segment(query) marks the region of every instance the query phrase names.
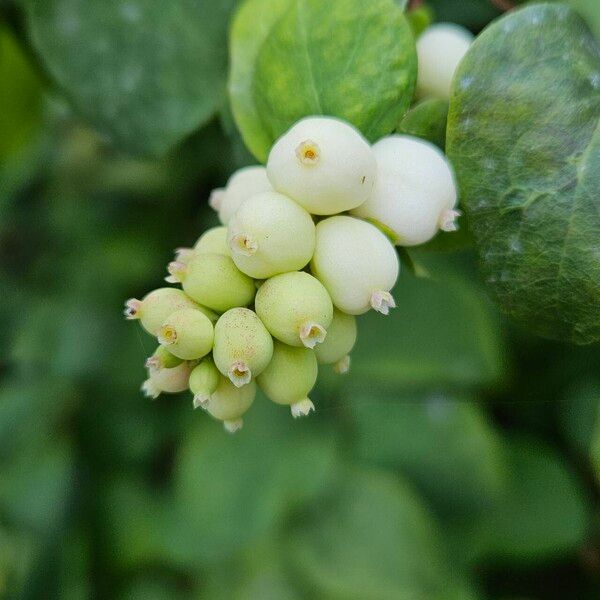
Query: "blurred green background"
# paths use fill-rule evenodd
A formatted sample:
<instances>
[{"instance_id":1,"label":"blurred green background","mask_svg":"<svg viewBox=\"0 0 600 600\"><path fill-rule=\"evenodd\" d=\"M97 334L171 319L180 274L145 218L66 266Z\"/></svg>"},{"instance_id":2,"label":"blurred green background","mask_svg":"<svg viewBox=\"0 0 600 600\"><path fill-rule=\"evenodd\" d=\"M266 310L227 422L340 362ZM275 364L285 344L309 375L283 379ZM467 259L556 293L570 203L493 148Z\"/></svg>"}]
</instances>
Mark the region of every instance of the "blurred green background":
<instances>
[{"instance_id":1,"label":"blurred green background","mask_svg":"<svg viewBox=\"0 0 600 600\"><path fill-rule=\"evenodd\" d=\"M191 395L163 396L152 403L140 394L144 360L153 350L154 340L121 317L123 300L160 286L174 247L189 245L217 219L206 204L211 189L224 184L233 170L250 162L225 108L161 159L136 159L81 120L36 63L15 2L0 2L0 40L0 598L232 599L433 600L600 598L600 348L561 345L534 338L506 322L480 287L473 252L436 253L434 246L413 256L432 276L418 279L404 269L395 292L399 308L387 319L371 315L361 319L351 373L341 378L323 367L313 396L318 411L307 420L293 421L286 410L258 397L240 434L229 436L206 413L192 410ZM486 5L480 13L452 11L445 4L444 14L477 30L500 11Z\"/></svg>"}]
</instances>

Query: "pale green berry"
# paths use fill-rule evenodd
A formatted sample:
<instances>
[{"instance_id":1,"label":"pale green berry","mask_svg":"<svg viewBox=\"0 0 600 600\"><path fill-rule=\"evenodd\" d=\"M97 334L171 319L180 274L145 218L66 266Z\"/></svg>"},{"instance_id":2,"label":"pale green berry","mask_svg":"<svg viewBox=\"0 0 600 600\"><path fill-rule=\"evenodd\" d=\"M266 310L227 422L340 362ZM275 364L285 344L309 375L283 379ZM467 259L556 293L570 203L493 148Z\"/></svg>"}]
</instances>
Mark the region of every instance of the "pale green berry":
<instances>
[{"instance_id":1,"label":"pale green berry","mask_svg":"<svg viewBox=\"0 0 600 600\"><path fill-rule=\"evenodd\" d=\"M333 317L333 308L331 298L322 284L310 274L303 272L293 272L275 276L267 280L259 289L256 295L255 308L258 315L270 333L280 341L293 346L304 346L311 348L324 340Z\"/></svg>"},{"instance_id":2,"label":"pale green berry","mask_svg":"<svg viewBox=\"0 0 600 600\"><path fill-rule=\"evenodd\" d=\"M197 255L209 253L222 254L226 256L230 256L229 246L227 240L227 229L224 225L208 229L197 241L193 248L177 248L175 256L175 262L187 264Z\"/></svg>"},{"instance_id":3,"label":"pale green berry","mask_svg":"<svg viewBox=\"0 0 600 600\"><path fill-rule=\"evenodd\" d=\"M143 328L155 337L159 328L170 314L177 310L185 308L199 308L196 303L181 290L176 288L159 288L147 294L142 300L130 299L126 302L124 314L128 320L139 319Z\"/></svg>"},{"instance_id":4,"label":"pale green berry","mask_svg":"<svg viewBox=\"0 0 600 600\"><path fill-rule=\"evenodd\" d=\"M278 274L302 269L308 264L313 254L315 242L315 226L309 213L289 198L276 192L266 192L246 199L228 223L228 240L232 258L241 271L256 279L266 279Z\"/></svg>"},{"instance_id":5,"label":"pale green berry","mask_svg":"<svg viewBox=\"0 0 600 600\"><path fill-rule=\"evenodd\" d=\"M214 190L211 195L209 202L212 208L218 212L221 223L227 225L230 219L237 210L243 201L256 194L273 190L267 177L266 170L263 166L249 166L241 169L235 172L230 178L225 188Z\"/></svg>"},{"instance_id":6,"label":"pale green berry","mask_svg":"<svg viewBox=\"0 0 600 600\"><path fill-rule=\"evenodd\" d=\"M220 376L212 358L206 357L192 370L189 379L189 388L193 395L193 404L194 408L200 407L205 408L207 407L211 396L217 388Z\"/></svg>"},{"instance_id":7,"label":"pale green berry","mask_svg":"<svg viewBox=\"0 0 600 600\"><path fill-rule=\"evenodd\" d=\"M257 379L258 385L268 398L276 403L290 406L292 415L296 417L308 415L310 411L314 410L314 406L308 395L314 386L318 375L318 368L317 361L314 351L307 348L289 346L280 342L275 342L272 360L269 365Z\"/></svg>"},{"instance_id":8,"label":"pale green berry","mask_svg":"<svg viewBox=\"0 0 600 600\"><path fill-rule=\"evenodd\" d=\"M469 48L474 38L471 32L461 26L450 23L435 23L425 30L418 39L416 43L418 62L417 93L419 97L433 96L448 99L450 95L451 84L457 67Z\"/></svg>"},{"instance_id":9,"label":"pale green berry","mask_svg":"<svg viewBox=\"0 0 600 600\"><path fill-rule=\"evenodd\" d=\"M150 371L154 371L167 368L173 368L179 365L183 362L183 359L177 357L171 353L163 346L159 344L152 356L147 359L145 365Z\"/></svg>"},{"instance_id":10,"label":"pale green berry","mask_svg":"<svg viewBox=\"0 0 600 600\"><path fill-rule=\"evenodd\" d=\"M366 201L372 189L376 175L376 162L370 146L358 130L346 122L330 117L308 117L298 122L275 143L269 155L266 171L275 190L290 197L312 214L329 215L353 209Z\"/></svg>"},{"instance_id":11,"label":"pale green berry","mask_svg":"<svg viewBox=\"0 0 600 600\"><path fill-rule=\"evenodd\" d=\"M205 314L195 309L184 309L175 312L170 315L159 329L157 338L160 344L166 347L170 353L185 360L193 360L201 358L208 354L212 349L214 334L214 326Z\"/></svg>"},{"instance_id":12,"label":"pale green berry","mask_svg":"<svg viewBox=\"0 0 600 600\"><path fill-rule=\"evenodd\" d=\"M318 362L322 364L330 364L334 365L334 370L339 373L345 373L349 370L350 360L349 354L354 346L357 335L356 317L334 309L333 319L327 331L327 336L323 343L317 345L314 350Z\"/></svg>"},{"instance_id":13,"label":"pale green berry","mask_svg":"<svg viewBox=\"0 0 600 600\"><path fill-rule=\"evenodd\" d=\"M156 398L162 393L177 393L185 391L188 387L191 368L189 362L184 362L173 368L153 369L149 369L149 378L142 384L141 388L145 395L152 398Z\"/></svg>"},{"instance_id":14,"label":"pale green berry","mask_svg":"<svg viewBox=\"0 0 600 600\"><path fill-rule=\"evenodd\" d=\"M273 351L273 341L268 331L255 312L246 308L234 308L223 314L217 322L215 329L213 356L216 366L223 375L229 378L235 386L240 387L247 384L265 369L271 359Z\"/></svg>"},{"instance_id":15,"label":"pale green berry","mask_svg":"<svg viewBox=\"0 0 600 600\"><path fill-rule=\"evenodd\" d=\"M354 315L365 313L372 308L387 315L390 309L396 306L390 291L396 282L399 271L399 262L395 249L383 233L373 225L362 220L346 216L336 216L321 221L317 226L317 243L311 266L312 273L318 278L328 291L335 306L342 311Z\"/></svg>"},{"instance_id":16,"label":"pale green berry","mask_svg":"<svg viewBox=\"0 0 600 600\"><path fill-rule=\"evenodd\" d=\"M253 380L250 383L239 388L233 385L229 379L219 374L219 381L216 389L211 396L207 406L207 411L215 418L223 422L225 429L231 433L237 432L243 425L243 416L253 403L256 393L256 385Z\"/></svg>"},{"instance_id":17,"label":"pale green berry","mask_svg":"<svg viewBox=\"0 0 600 600\"><path fill-rule=\"evenodd\" d=\"M371 196L367 202L352 213L383 225L390 233L395 243L402 246L412 246L427 242L441 229L445 231L453 231L457 229L455 221L460 214L455 208L457 200L457 192L452 166L441 151L431 143L411 136L393 135L382 139L373 146L378 163L378 177Z\"/></svg>"},{"instance_id":18,"label":"pale green berry","mask_svg":"<svg viewBox=\"0 0 600 600\"><path fill-rule=\"evenodd\" d=\"M248 305L252 303L256 291L253 279L240 271L230 257L218 254L202 254L196 256L186 264L175 262L169 264L169 281L180 281L184 290L192 299L213 310L221 313L235 307Z\"/></svg>"}]
</instances>

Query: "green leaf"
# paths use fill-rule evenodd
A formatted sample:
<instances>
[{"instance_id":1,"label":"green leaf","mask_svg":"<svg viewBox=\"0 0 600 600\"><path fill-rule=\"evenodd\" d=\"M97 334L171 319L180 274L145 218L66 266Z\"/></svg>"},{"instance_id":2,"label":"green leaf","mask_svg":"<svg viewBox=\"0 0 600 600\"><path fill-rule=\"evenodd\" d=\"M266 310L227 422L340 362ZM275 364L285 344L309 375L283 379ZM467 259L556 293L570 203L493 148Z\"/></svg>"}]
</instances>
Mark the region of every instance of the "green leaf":
<instances>
[{"instance_id":1,"label":"green leaf","mask_svg":"<svg viewBox=\"0 0 600 600\"><path fill-rule=\"evenodd\" d=\"M600 40L600 3L596 0L567 0L568 4L583 17L598 40Z\"/></svg>"},{"instance_id":2,"label":"green leaf","mask_svg":"<svg viewBox=\"0 0 600 600\"><path fill-rule=\"evenodd\" d=\"M438 146L443 151L445 147L446 133L446 126L448 111L448 102L441 99L432 98L421 101L407 112L398 125L397 130L398 133L409 135L424 139Z\"/></svg>"},{"instance_id":3,"label":"green leaf","mask_svg":"<svg viewBox=\"0 0 600 600\"><path fill-rule=\"evenodd\" d=\"M50 74L71 100L78 111L96 127L125 149L140 154L163 154L207 120L215 113L224 92L226 69L226 27L233 0L172 0L162 3L151 0L106 0L102 2L88 2L84 0L28 0L28 27L33 44Z\"/></svg>"},{"instance_id":4,"label":"green leaf","mask_svg":"<svg viewBox=\"0 0 600 600\"><path fill-rule=\"evenodd\" d=\"M382 600L422 598L451 598L449 591L453 583L446 572L436 529L430 517L412 491L404 482L384 473L356 470L349 471L331 503L315 507L313 519L304 519L290 542L290 563L294 565L300 578L304 578L312 592L311 597L343 599Z\"/></svg>"},{"instance_id":5,"label":"green leaf","mask_svg":"<svg viewBox=\"0 0 600 600\"><path fill-rule=\"evenodd\" d=\"M12 34L4 25L0 22L0 132L0 166L12 155L21 151L41 123L42 91L40 80Z\"/></svg>"},{"instance_id":6,"label":"green leaf","mask_svg":"<svg viewBox=\"0 0 600 600\"><path fill-rule=\"evenodd\" d=\"M427 4L431 7L435 15L437 21L458 23L472 29L477 30L481 28L494 18L501 14L501 10L490 0L427 0Z\"/></svg>"},{"instance_id":7,"label":"green leaf","mask_svg":"<svg viewBox=\"0 0 600 600\"><path fill-rule=\"evenodd\" d=\"M364 393L355 394L351 399L351 410L356 432L355 454L364 461L398 469L422 491L438 512L453 516L457 513L473 515L491 506L503 488L505 475L501 441L474 399L467 397L452 397L439 393L422 394L414 393Z\"/></svg>"},{"instance_id":8,"label":"green leaf","mask_svg":"<svg viewBox=\"0 0 600 600\"><path fill-rule=\"evenodd\" d=\"M534 438L524 438L510 441L506 447L509 478L507 487L499 499L495 509L488 512L482 525L486 546L485 554L508 559L538 561L575 551L585 538L589 517L581 487L560 456Z\"/></svg>"},{"instance_id":9,"label":"green leaf","mask_svg":"<svg viewBox=\"0 0 600 600\"><path fill-rule=\"evenodd\" d=\"M493 24L475 41L455 75L449 113L447 150L456 170L462 199L479 251L483 272L504 310L524 326L543 336L584 344L600 339L600 205L597 192L600 186L600 48L576 14L562 5L540 4L514 11Z\"/></svg>"},{"instance_id":10,"label":"green leaf","mask_svg":"<svg viewBox=\"0 0 600 600\"><path fill-rule=\"evenodd\" d=\"M401 10L392 0L337 0L330 2L319 0L295 0L290 8L271 30L258 54L253 86L256 109L270 144L303 116L319 114L330 115L350 121L372 141L391 132L409 105L412 98L416 75L416 51L411 31Z\"/></svg>"},{"instance_id":11,"label":"green leaf","mask_svg":"<svg viewBox=\"0 0 600 600\"><path fill-rule=\"evenodd\" d=\"M262 45L277 22L291 5L293 0L247 0L239 7L232 24L230 42L230 56L231 64L228 88L233 115L246 145L259 161L265 162L273 141L261 120L255 103L253 87L257 58Z\"/></svg>"},{"instance_id":12,"label":"green leaf","mask_svg":"<svg viewBox=\"0 0 600 600\"><path fill-rule=\"evenodd\" d=\"M562 429L573 448L583 455L588 456L594 437L594 433L600 420L600 380L587 380L578 384L571 389L559 406L559 416Z\"/></svg>"}]
</instances>

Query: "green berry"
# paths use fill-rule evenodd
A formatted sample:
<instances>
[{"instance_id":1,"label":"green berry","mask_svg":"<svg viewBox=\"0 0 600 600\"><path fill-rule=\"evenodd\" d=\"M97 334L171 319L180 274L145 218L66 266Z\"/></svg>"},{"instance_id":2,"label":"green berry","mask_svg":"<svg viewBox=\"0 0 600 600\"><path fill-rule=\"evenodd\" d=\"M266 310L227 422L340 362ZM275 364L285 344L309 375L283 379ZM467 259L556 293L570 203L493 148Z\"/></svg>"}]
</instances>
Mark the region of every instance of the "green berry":
<instances>
[{"instance_id":1,"label":"green berry","mask_svg":"<svg viewBox=\"0 0 600 600\"><path fill-rule=\"evenodd\" d=\"M256 393L256 385L253 381L239 388L233 385L229 379L220 374L218 385L207 404L207 411L215 418L223 422L225 429L231 433L237 432L243 425L243 421L242 417L247 411L253 403Z\"/></svg>"},{"instance_id":2,"label":"green berry","mask_svg":"<svg viewBox=\"0 0 600 600\"><path fill-rule=\"evenodd\" d=\"M146 366L150 371L154 371L167 368L173 368L180 365L184 360L171 354L164 346L159 345L152 356L147 359Z\"/></svg>"},{"instance_id":3,"label":"green berry","mask_svg":"<svg viewBox=\"0 0 600 600\"><path fill-rule=\"evenodd\" d=\"M184 360L195 360L203 357L211 351L214 337L214 328L207 316L197 309L184 309L172 313L163 324L158 332L158 340L161 345L166 346L170 353Z\"/></svg>"},{"instance_id":4,"label":"green berry","mask_svg":"<svg viewBox=\"0 0 600 600\"><path fill-rule=\"evenodd\" d=\"M237 210L244 200L252 196L263 192L272 191L272 188L267 176L265 167L260 166L249 166L241 169L235 172L230 178L225 189L217 189L212 192L209 202L212 208L218 212L221 223L227 225L230 219Z\"/></svg>"},{"instance_id":5,"label":"green berry","mask_svg":"<svg viewBox=\"0 0 600 600\"><path fill-rule=\"evenodd\" d=\"M200 407L205 408L207 407L211 396L217 388L220 375L211 357L206 357L192 370L189 379L189 387L194 396L193 401L194 408Z\"/></svg>"},{"instance_id":6,"label":"green berry","mask_svg":"<svg viewBox=\"0 0 600 600\"><path fill-rule=\"evenodd\" d=\"M312 347L324 340L333 317L333 307L331 299L323 285L310 274L303 272L293 272L275 276L267 280L259 289L256 295L255 306L257 314L268 330L275 338L289 345Z\"/></svg>"},{"instance_id":7,"label":"green berry","mask_svg":"<svg viewBox=\"0 0 600 600\"><path fill-rule=\"evenodd\" d=\"M370 145L357 129L345 122L335 118L319 116L304 118L297 123L275 143L268 157L267 172L274 189L290 197L312 214L329 215L349 210L362 204L368 197L374 184L376 173L376 163Z\"/></svg>"},{"instance_id":8,"label":"green berry","mask_svg":"<svg viewBox=\"0 0 600 600\"><path fill-rule=\"evenodd\" d=\"M169 281L180 281L184 290L192 299L213 310L221 313L235 307L246 306L252 303L256 291L253 279L239 271L230 257L217 254L203 254L194 257L187 265L178 262L170 263L169 268L170 276Z\"/></svg>"},{"instance_id":9,"label":"green berry","mask_svg":"<svg viewBox=\"0 0 600 600\"><path fill-rule=\"evenodd\" d=\"M312 219L307 211L284 195L274 192L267 192L253 196L244 201L228 223L228 239L232 257L239 270L256 279L266 279L278 274L301 269L308 264L314 251L315 239L315 227Z\"/></svg>"},{"instance_id":10,"label":"green berry","mask_svg":"<svg viewBox=\"0 0 600 600\"><path fill-rule=\"evenodd\" d=\"M308 395L314 386L318 373L317 360L314 351L307 348L290 346L279 342L275 342L272 360L263 373L256 379L260 388L270 400L276 403L290 406L293 417L305 416L315 408Z\"/></svg>"},{"instance_id":11,"label":"green berry","mask_svg":"<svg viewBox=\"0 0 600 600\"><path fill-rule=\"evenodd\" d=\"M393 245L379 229L370 223L348 216L336 216L321 221L317 226L317 243L310 269L328 291L335 306L343 312L356 315L366 312L372 308L383 314L388 314L390 308L395 307L395 303L390 291L396 282L399 271L399 260Z\"/></svg>"},{"instance_id":12,"label":"green berry","mask_svg":"<svg viewBox=\"0 0 600 600\"><path fill-rule=\"evenodd\" d=\"M208 254L206 253L222 254L226 256L230 256L229 247L227 241L227 227L223 226L219 226L208 229L198 240L194 246L194 250L196 254Z\"/></svg>"},{"instance_id":13,"label":"green berry","mask_svg":"<svg viewBox=\"0 0 600 600\"><path fill-rule=\"evenodd\" d=\"M245 308L234 308L223 314L215 325L213 356L216 366L223 375L229 378L235 386L240 387L247 384L265 369L271 359L273 351L273 341L268 331L257 315L252 310Z\"/></svg>"},{"instance_id":14,"label":"green berry","mask_svg":"<svg viewBox=\"0 0 600 600\"><path fill-rule=\"evenodd\" d=\"M130 299L126 302L124 314L128 320L139 319L143 327L152 335L156 336L159 329L168 316L177 310L185 308L201 308L181 290L176 288L159 288L147 294L141 301L136 299Z\"/></svg>"},{"instance_id":15,"label":"green berry","mask_svg":"<svg viewBox=\"0 0 600 600\"><path fill-rule=\"evenodd\" d=\"M173 368L167 368L155 370L149 368L149 378L143 383L141 388L145 395L152 398L156 398L162 393L177 393L185 391L188 387L191 368L189 362L184 362Z\"/></svg>"},{"instance_id":16,"label":"green berry","mask_svg":"<svg viewBox=\"0 0 600 600\"><path fill-rule=\"evenodd\" d=\"M356 341L357 331L356 318L353 316L334 309L333 319L328 329L326 338L323 343L317 345L314 350L318 362L322 364L333 364L336 371L340 373L348 372L350 360L349 354L353 347Z\"/></svg>"}]
</instances>

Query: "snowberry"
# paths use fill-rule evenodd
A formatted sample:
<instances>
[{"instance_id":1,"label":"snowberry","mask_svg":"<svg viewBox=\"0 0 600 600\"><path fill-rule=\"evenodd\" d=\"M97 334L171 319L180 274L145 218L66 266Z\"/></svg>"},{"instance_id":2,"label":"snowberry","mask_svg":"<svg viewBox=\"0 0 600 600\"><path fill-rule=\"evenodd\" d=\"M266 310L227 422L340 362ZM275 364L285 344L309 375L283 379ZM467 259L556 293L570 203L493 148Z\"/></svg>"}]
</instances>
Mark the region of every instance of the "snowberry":
<instances>
[{"instance_id":1,"label":"snowberry","mask_svg":"<svg viewBox=\"0 0 600 600\"><path fill-rule=\"evenodd\" d=\"M311 270L328 291L335 306L344 312L355 315L364 313L372 308L387 315L390 309L396 306L390 291L396 282L399 271L399 262L395 249L383 233L373 225L362 220L346 216L336 216L321 221L317 226L317 239L314 257L311 263Z\"/></svg>"},{"instance_id":2,"label":"snowberry","mask_svg":"<svg viewBox=\"0 0 600 600\"><path fill-rule=\"evenodd\" d=\"M124 314L128 320L139 319L143 327L152 335L156 335L159 328L170 314L177 310L185 308L199 308L194 301L185 294L182 290L174 288L159 288L147 294L142 300L132 299L126 301Z\"/></svg>"},{"instance_id":3,"label":"snowberry","mask_svg":"<svg viewBox=\"0 0 600 600\"><path fill-rule=\"evenodd\" d=\"M180 281L184 290L192 299L209 308L218 312L223 312L235 307L248 305L252 302L255 292L255 286L252 279L237 269L233 261L230 257L218 254L204 254L195 256L186 264L178 262L171 262L168 268L170 275L167 280L171 282Z\"/></svg>"},{"instance_id":4,"label":"snowberry","mask_svg":"<svg viewBox=\"0 0 600 600\"><path fill-rule=\"evenodd\" d=\"M458 229L455 220L460 214L455 208L457 200L457 192L452 167L442 152L435 146L423 140L409 136L393 135L382 139L373 146L378 164L378 177L371 196L367 202L352 213L382 224L390 231L396 244L404 246L411 246L428 242L439 230L452 231Z\"/></svg>"},{"instance_id":5,"label":"snowberry","mask_svg":"<svg viewBox=\"0 0 600 600\"><path fill-rule=\"evenodd\" d=\"M255 308L258 315L270 333L280 341L293 346L304 346L311 348L325 339L327 331L333 317L333 308L331 299L324 286L314 277L304 272L293 272L274 276L262 284L256 295Z\"/></svg>"},{"instance_id":6,"label":"snowberry","mask_svg":"<svg viewBox=\"0 0 600 600\"><path fill-rule=\"evenodd\" d=\"M310 411L314 410L314 406L308 395L316 382L318 371L317 360L314 351L307 348L289 346L280 342L275 342L272 360L269 365L257 379L258 385L268 398L276 403L290 406L292 415L296 417L308 415Z\"/></svg>"},{"instance_id":7,"label":"snowberry","mask_svg":"<svg viewBox=\"0 0 600 600\"><path fill-rule=\"evenodd\" d=\"M225 429L231 433L237 432L243 425L243 421L242 417L253 403L256 393L256 385L253 380L250 383L239 388L233 385L229 379L219 374L219 379L217 387L209 399L207 406L207 411L214 417L223 422Z\"/></svg>"},{"instance_id":8,"label":"snowberry","mask_svg":"<svg viewBox=\"0 0 600 600\"><path fill-rule=\"evenodd\" d=\"M267 174L275 190L289 196L312 214L329 215L349 210L362 204L368 197L374 184L376 173L376 162L369 144L353 126L341 120L329 117L308 117L298 122L274 144L269 155L267 166Z\"/></svg>"},{"instance_id":9,"label":"snowberry","mask_svg":"<svg viewBox=\"0 0 600 600\"><path fill-rule=\"evenodd\" d=\"M156 398L162 393L177 393L185 391L188 387L191 368L189 362L183 362L174 368L148 369L149 378L143 383L141 388L145 395L152 398Z\"/></svg>"},{"instance_id":10,"label":"snowberry","mask_svg":"<svg viewBox=\"0 0 600 600\"><path fill-rule=\"evenodd\" d=\"M313 254L315 242L315 227L311 216L303 208L287 197L276 192L266 192L254 196L244 201L228 223L228 240L232 258L238 268L249 276L259 279L265 279L278 274L301 269L308 264Z\"/></svg>"},{"instance_id":11,"label":"snowberry","mask_svg":"<svg viewBox=\"0 0 600 600\"><path fill-rule=\"evenodd\" d=\"M145 366L151 371L155 371L168 368L173 368L179 365L183 362L183 359L177 357L171 353L163 346L159 345L151 357L146 360Z\"/></svg>"},{"instance_id":12,"label":"snowberry","mask_svg":"<svg viewBox=\"0 0 600 600\"><path fill-rule=\"evenodd\" d=\"M216 366L223 375L229 378L235 386L240 387L249 383L253 377L261 373L268 364L271 359L273 351L273 339L257 315L252 310L245 308L233 308L222 315L215 326L213 356Z\"/></svg>"},{"instance_id":13,"label":"snowberry","mask_svg":"<svg viewBox=\"0 0 600 600\"><path fill-rule=\"evenodd\" d=\"M200 311L195 309L182 309L171 314L159 329L157 337L160 344L167 347L170 353L185 360L193 360L201 358L208 354L212 349L214 334L214 327L209 318Z\"/></svg>"},{"instance_id":14,"label":"snowberry","mask_svg":"<svg viewBox=\"0 0 600 600\"><path fill-rule=\"evenodd\" d=\"M220 375L211 357L206 357L196 366L192 369L189 379L189 387L194 396L193 403L194 408L200 407L205 408L207 407L211 396L217 388Z\"/></svg>"},{"instance_id":15,"label":"snowberry","mask_svg":"<svg viewBox=\"0 0 600 600\"><path fill-rule=\"evenodd\" d=\"M203 234L199 238L193 248L179 248L176 250L175 261L185 264L189 263L191 259L200 254L212 253L217 254L222 254L226 256L230 256L229 247L227 241L227 228L224 226L217 226L209 229Z\"/></svg>"},{"instance_id":16,"label":"snowberry","mask_svg":"<svg viewBox=\"0 0 600 600\"><path fill-rule=\"evenodd\" d=\"M356 318L353 316L334 309L333 319L327 331L327 336L323 343L317 345L314 350L318 362L322 364L330 364L334 365L334 370L339 373L345 373L349 370L350 360L349 354L356 342L357 332Z\"/></svg>"},{"instance_id":17,"label":"snowberry","mask_svg":"<svg viewBox=\"0 0 600 600\"><path fill-rule=\"evenodd\" d=\"M227 225L230 219L237 210L243 201L256 194L264 192L271 191L272 187L267 176L265 167L260 166L251 166L240 169L231 176L225 188L214 190L211 195L209 202L212 208L218 212L221 223Z\"/></svg>"},{"instance_id":18,"label":"snowberry","mask_svg":"<svg viewBox=\"0 0 600 600\"><path fill-rule=\"evenodd\" d=\"M449 99L452 80L457 67L473 41L473 35L466 29L458 25L449 23L436 23L425 30L417 40L416 44L418 61L417 93L420 97L433 96Z\"/></svg>"}]
</instances>

